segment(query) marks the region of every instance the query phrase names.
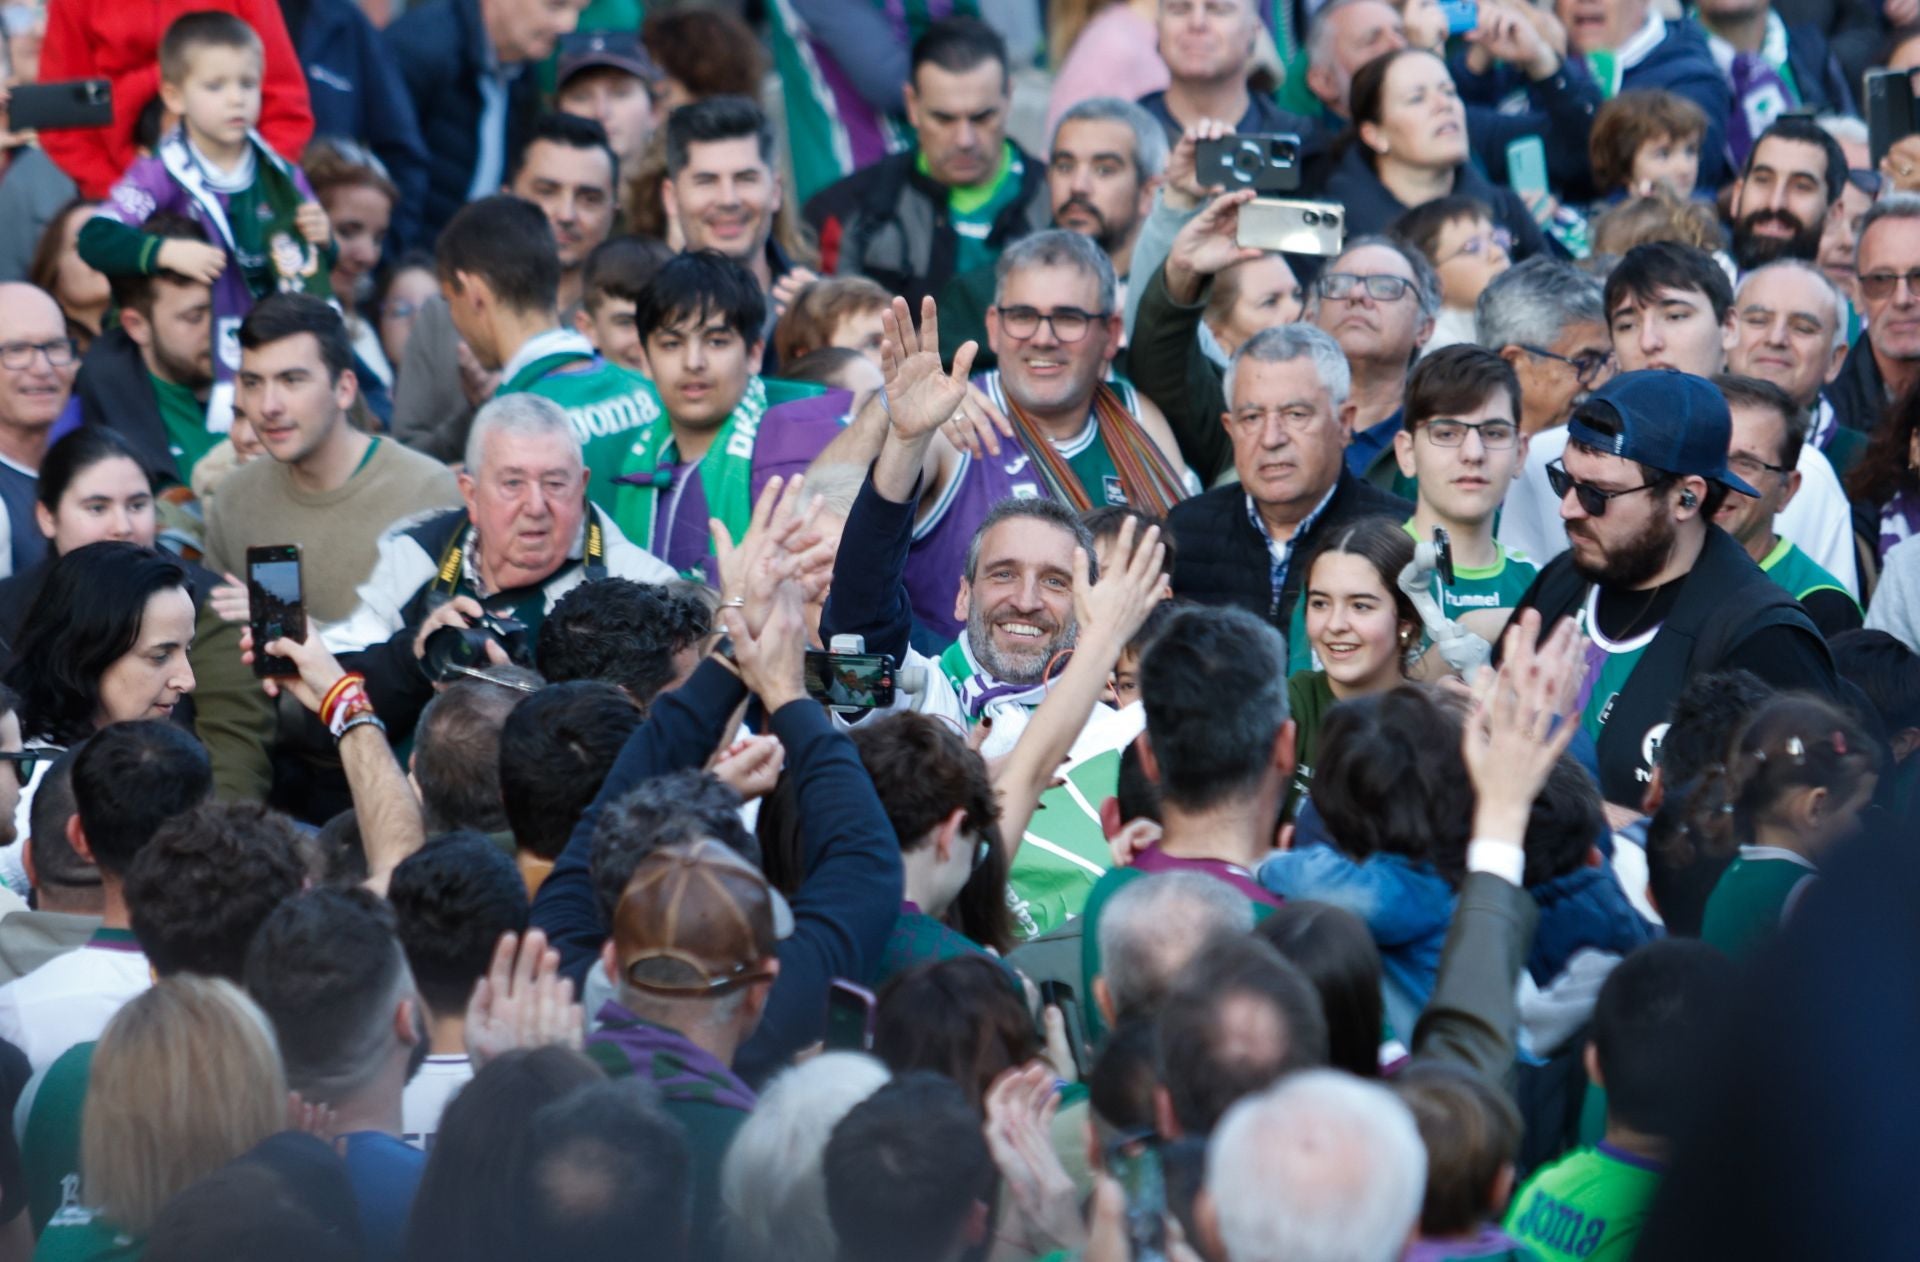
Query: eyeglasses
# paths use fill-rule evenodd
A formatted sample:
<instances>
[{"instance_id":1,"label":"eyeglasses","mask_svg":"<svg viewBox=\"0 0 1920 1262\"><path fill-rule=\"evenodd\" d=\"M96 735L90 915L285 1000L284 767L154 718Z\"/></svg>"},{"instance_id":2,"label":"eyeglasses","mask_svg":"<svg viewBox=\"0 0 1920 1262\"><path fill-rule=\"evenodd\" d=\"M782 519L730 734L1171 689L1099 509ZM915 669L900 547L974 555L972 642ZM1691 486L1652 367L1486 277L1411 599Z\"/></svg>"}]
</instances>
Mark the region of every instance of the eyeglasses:
<instances>
[{"instance_id":1,"label":"eyeglasses","mask_svg":"<svg viewBox=\"0 0 1920 1262\"><path fill-rule=\"evenodd\" d=\"M1364 292L1375 301L1383 303L1397 301L1407 295L1413 288L1413 282L1397 276L1378 274L1365 276L1338 272L1323 274L1316 282L1316 290L1323 299L1346 300L1357 298L1357 290L1364 288Z\"/></svg>"},{"instance_id":2,"label":"eyeglasses","mask_svg":"<svg viewBox=\"0 0 1920 1262\"><path fill-rule=\"evenodd\" d=\"M16 371L28 368L32 363L36 354L44 354L51 367L62 367L72 364L77 358L77 346L72 338L59 338L40 343L12 342L0 344L0 366Z\"/></svg>"},{"instance_id":3,"label":"eyeglasses","mask_svg":"<svg viewBox=\"0 0 1920 1262\"><path fill-rule=\"evenodd\" d=\"M1556 353L1543 347L1529 344L1519 344L1521 350L1531 355L1567 364L1575 370L1578 384L1583 388L1589 387L1615 356L1611 350L1599 351L1587 350L1570 357Z\"/></svg>"},{"instance_id":4,"label":"eyeglasses","mask_svg":"<svg viewBox=\"0 0 1920 1262\"><path fill-rule=\"evenodd\" d=\"M37 748L29 750L10 752L0 752L0 762L11 763L20 785L23 789L28 786L40 763L56 755L59 751Z\"/></svg>"},{"instance_id":5,"label":"eyeglasses","mask_svg":"<svg viewBox=\"0 0 1920 1262\"><path fill-rule=\"evenodd\" d=\"M1554 460L1545 467L1550 486L1556 496L1563 500L1569 491L1575 492L1581 508L1588 516L1596 518L1604 516L1611 500L1634 493L1658 488L1662 484L1656 481L1620 490L1608 490L1574 479L1565 469L1562 460Z\"/></svg>"},{"instance_id":6,"label":"eyeglasses","mask_svg":"<svg viewBox=\"0 0 1920 1262\"><path fill-rule=\"evenodd\" d=\"M1489 450L1502 450L1514 447L1518 434L1518 427L1511 421L1495 420L1471 423L1448 418L1437 418L1421 423L1431 442L1437 447L1455 448L1463 445L1469 432L1477 433L1483 446Z\"/></svg>"},{"instance_id":7,"label":"eyeglasses","mask_svg":"<svg viewBox=\"0 0 1920 1262\"><path fill-rule=\"evenodd\" d=\"M1014 338L1024 340L1034 336L1043 322L1049 326L1053 337L1062 343L1074 343L1083 339L1094 322L1108 318L1109 312L1090 312L1072 307L1062 307L1044 313L1031 306L995 307L1005 330Z\"/></svg>"},{"instance_id":8,"label":"eyeglasses","mask_svg":"<svg viewBox=\"0 0 1920 1262\"><path fill-rule=\"evenodd\" d=\"M1459 257L1477 257L1495 247L1504 252L1510 252L1513 242L1512 233L1504 228L1495 228L1487 232L1476 234L1465 241L1451 254L1432 260L1436 267Z\"/></svg>"},{"instance_id":9,"label":"eyeglasses","mask_svg":"<svg viewBox=\"0 0 1920 1262\"><path fill-rule=\"evenodd\" d=\"M1784 476L1791 471L1788 467L1768 463L1750 454L1740 453L1732 455L1728 458L1729 467L1744 480L1750 482L1756 479L1765 471Z\"/></svg>"},{"instance_id":10,"label":"eyeglasses","mask_svg":"<svg viewBox=\"0 0 1920 1262\"><path fill-rule=\"evenodd\" d=\"M1860 274L1857 279L1863 295L1869 300L1878 301L1891 296L1900 282L1904 281L1910 295L1920 299L1920 269L1912 269L1901 274L1887 271L1877 271Z\"/></svg>"}]
</instances>

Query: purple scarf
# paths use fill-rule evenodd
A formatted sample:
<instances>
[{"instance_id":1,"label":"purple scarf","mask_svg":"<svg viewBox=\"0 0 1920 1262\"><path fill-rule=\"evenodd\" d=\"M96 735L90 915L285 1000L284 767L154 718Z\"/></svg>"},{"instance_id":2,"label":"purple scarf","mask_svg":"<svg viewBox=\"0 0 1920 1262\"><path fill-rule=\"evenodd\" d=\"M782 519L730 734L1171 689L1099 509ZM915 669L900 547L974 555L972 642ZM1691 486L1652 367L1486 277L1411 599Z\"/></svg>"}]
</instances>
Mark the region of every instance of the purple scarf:
<instances>
[{"instance_id":1,"label":"purple scarf","mask_svg":"<svg viewBox=\"0 0 1920 1262\"><path fill-rule=\"evenodd\" d=\"M724 1064L676 1031L639 1018L614 1001L607 1002L597 1015L602 1028L589 1039L588 1052L605 1067L611 1053L624 1060L634 1077L652 1083L666 1100L708 1103L747 1112L758 1102L755 1093Z\"/></svg>"}]
</instances>

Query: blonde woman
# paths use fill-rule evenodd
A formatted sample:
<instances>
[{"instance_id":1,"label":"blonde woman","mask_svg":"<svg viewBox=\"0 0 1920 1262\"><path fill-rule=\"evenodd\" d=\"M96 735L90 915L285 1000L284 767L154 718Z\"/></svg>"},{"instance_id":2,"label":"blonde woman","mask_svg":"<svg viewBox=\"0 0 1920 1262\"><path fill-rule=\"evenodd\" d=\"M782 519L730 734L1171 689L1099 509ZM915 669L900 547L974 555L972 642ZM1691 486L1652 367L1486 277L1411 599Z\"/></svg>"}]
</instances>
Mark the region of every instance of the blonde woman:
<instances>
[{"instance_id":1,"label":"blonde woman","mask_svg":"<svg viewBox=\"0 0 1920 1262\"><path fill-rule=\"evenodd\" d=\"M40 1262L101 1262L138 1257L146 1232L169 1199L287 1125L287 1089L278 1049L266 1016L239 988L225 980L183 975L164 979L128 1003L109 1023L92 1056L81 1136L82 1205L66 1204L50 1220L33 1256Z\"/></svg>"}]
</instances>

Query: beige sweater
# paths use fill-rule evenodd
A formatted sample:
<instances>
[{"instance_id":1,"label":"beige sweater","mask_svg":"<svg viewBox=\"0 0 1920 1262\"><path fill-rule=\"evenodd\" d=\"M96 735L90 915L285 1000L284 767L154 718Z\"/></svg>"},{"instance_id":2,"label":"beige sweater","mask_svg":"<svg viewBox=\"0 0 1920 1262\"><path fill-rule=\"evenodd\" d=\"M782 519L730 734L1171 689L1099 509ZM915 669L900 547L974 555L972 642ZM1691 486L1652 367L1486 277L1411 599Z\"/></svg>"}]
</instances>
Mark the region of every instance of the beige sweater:
<instances>
[{"instance_id":1,"label":"beige sweater","mask_svg":"<svg viewBox=\"0 0 1920 1262\"><path fill-rule=\"evenodd\" d=\"M313 495L295 486L286 467L271 458L255 458L223 480L207 511L208 567L242 577L247 547L295 544L301 546L303 588L310 619L323 624L346 618L357 605L356 588L372 572L380 535L396 521L429 510L458 506L461 502L454 474L438 461L413 451L390 438L382 438L367 461L339 490Z\"/></svg>"}]
</instances>

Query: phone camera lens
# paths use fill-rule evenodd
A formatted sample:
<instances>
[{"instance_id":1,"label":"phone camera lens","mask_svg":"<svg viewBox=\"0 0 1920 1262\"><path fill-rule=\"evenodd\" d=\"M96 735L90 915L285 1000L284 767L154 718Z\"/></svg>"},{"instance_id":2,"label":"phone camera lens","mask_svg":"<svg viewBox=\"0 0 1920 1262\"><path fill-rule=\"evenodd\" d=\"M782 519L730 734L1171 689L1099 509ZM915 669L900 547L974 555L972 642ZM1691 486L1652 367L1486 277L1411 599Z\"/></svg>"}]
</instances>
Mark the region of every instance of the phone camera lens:
<instances>
[{"instance_id":1,"label":"phone camera lens","mask_svg":"<svg viewBox=\"0 0 1920 1262\"><path fill-rule=\"evenodd\" d=\"M1316 226L1320 223L1321 217L1317 212L1309 211L1304 213L1303 218L1303 222L1308 226Z\"/></svg>"}]
</instances>

